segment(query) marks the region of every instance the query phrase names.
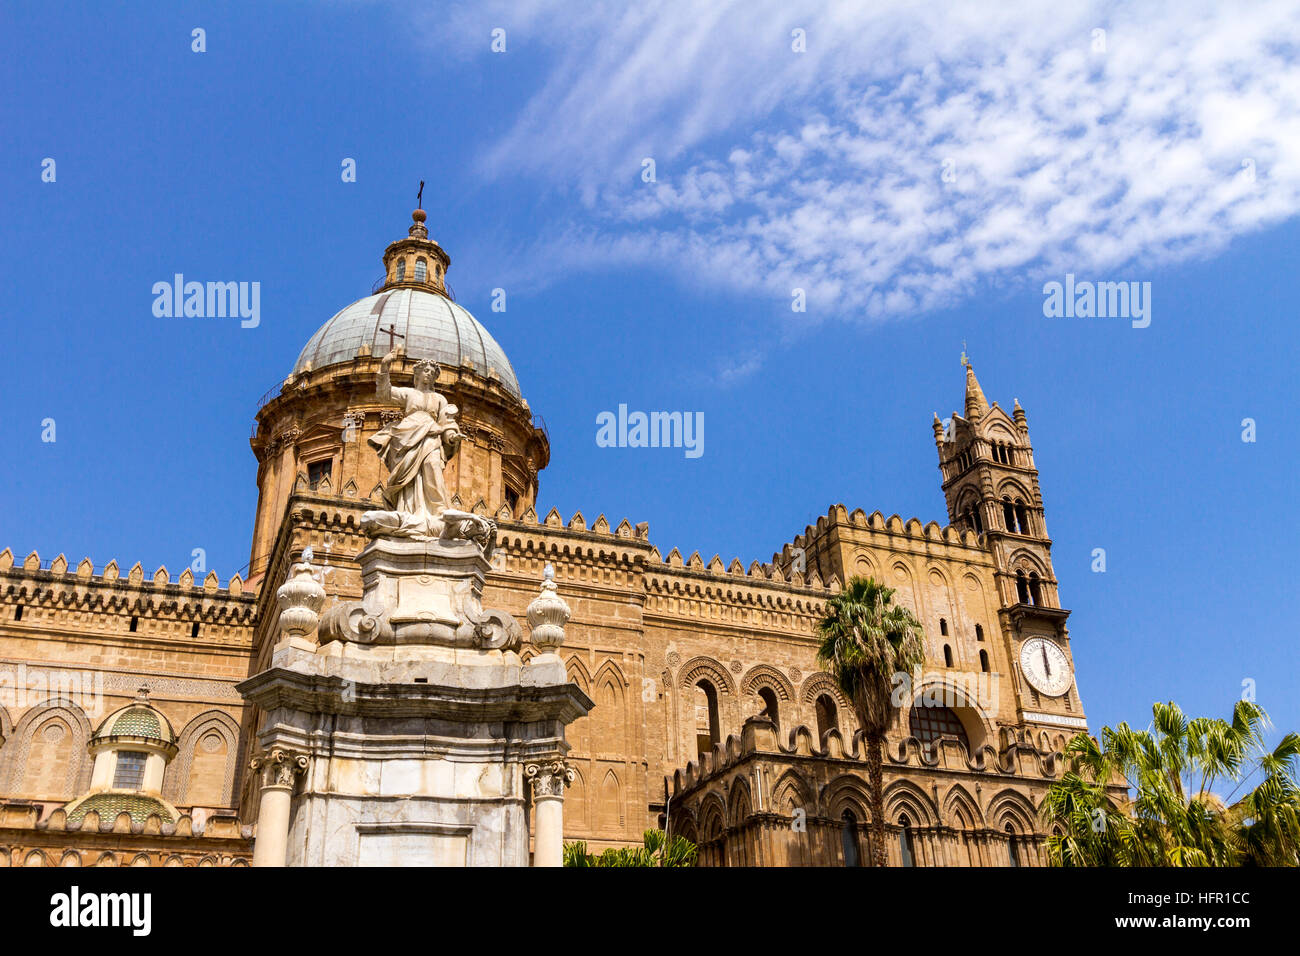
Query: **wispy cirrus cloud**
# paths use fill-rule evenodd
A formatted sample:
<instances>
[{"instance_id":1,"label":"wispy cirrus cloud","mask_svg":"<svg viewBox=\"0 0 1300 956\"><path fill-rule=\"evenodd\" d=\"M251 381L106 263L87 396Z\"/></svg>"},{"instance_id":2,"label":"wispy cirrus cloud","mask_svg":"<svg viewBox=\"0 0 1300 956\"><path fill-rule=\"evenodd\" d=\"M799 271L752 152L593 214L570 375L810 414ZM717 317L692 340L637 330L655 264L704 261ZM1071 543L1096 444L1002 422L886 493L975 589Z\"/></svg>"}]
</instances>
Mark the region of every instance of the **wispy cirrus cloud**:
<instances>
[{"instance_id":1,"label":"wispy cirrus cloud","mask_svg":"<svg viewBox=\"0 0 1300 956\"><path fill-rule=\"evenodd\" d=\"M1230 5L1197 2L968 4L744 2L734 3L599 4L576 12L568 4L538 0L455 10L435 26L440 43L484 45L491 26L505 26L513 49L539 58L545 77L501 139L484 151L487 176L534 176L579 198L575 211L546 241L568 267L635 261L675 269L694 280L788 300L794 287L807 290L809 317L885 318L954 304L983 286L1038 282L1046 273L1105 271L1214 253L1234 238L1300 213L1300 8L1288 1ZM657 182L642 182L642 159L655 159ZM796 29L806 37L806 53L792 49Z\"/></svg>"}]
</instances>

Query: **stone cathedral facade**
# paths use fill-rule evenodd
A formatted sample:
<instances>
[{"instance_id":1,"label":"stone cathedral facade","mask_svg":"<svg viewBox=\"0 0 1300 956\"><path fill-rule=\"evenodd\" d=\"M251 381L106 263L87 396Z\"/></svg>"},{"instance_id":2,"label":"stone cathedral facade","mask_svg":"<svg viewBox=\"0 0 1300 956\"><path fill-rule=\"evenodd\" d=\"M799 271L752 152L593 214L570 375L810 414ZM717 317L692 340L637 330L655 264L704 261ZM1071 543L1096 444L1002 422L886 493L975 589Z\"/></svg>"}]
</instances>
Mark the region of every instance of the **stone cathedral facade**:
<instances>
[{"instance_id":1,"label":"stone cathedral facade","mask_svg":"<svg viewBox=\"0 0 1300 956\"><path fill-rule=\"evenodd\" d=\"M437 390L458 407L463 441L444 475L453 506L495 520L498 538L482 601L522 618L548 563L572 614L562 652L569 677L596 705L568 728L570 784L563 799L564 837L597 848L638 842L644 828L667 825L697 842L705 865L851 865L868 859L869 807L864 749L850 705L817 664L815 626L826 600L852 575L871 575L887 584L924 625L927 667L906 681L885 760L887 854L895 865L1043 865L1040 799L1061 769L1060 748L1084 722L1025 411L989 403L967 363L963 410L932 423L948 523L930 523L835 505L765 562L686 555L653 542L647 524L604 514L564 516L538 506L539 477L551 454L546 428L530 408L506 354L483 325L452 299L444 281L451 259L429 235L419 209L407 234L384 250L385 275L372 294L342 309L310 336L283 384L258 407L251 444L259 492L247 578L206 574L0 552L0 865L245 865L253 858L261 781L253 743L265 718L235 687L269 667L278 632L276 593L308 548L328 605L360 598L361 515L378 501L382 466L365 442L398 413L375 400L378 360L399 345L392 381L409 383L417 360L438 362Z\"/></svg>"}]
</instances>

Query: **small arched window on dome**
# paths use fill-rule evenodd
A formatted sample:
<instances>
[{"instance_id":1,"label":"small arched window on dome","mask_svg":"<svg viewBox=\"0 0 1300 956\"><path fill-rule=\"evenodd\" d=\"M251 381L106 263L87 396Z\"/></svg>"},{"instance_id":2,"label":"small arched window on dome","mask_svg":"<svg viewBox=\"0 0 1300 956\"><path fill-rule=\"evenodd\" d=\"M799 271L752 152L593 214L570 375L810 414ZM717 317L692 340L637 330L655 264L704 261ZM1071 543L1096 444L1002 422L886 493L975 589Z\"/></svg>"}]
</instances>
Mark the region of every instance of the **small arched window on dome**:
<instances>
[{"instance_id":1,"label":"small arched window on dome","mask_svg":"<svg viewBox=\"0 0 1300 956\"><path fill-rule=\"evenodd\" d=\"M422 257L416 259L414 277L415 281L424 283L427 279L427 261Z\"/></svg>"},{"instance_id":2,"label":"small arched window on dome","mask_svg":"<svg viewBox=\"0 0 1300 956\"><path fill-rule=\"evenodd\" d=\"M396 263L394 281L400 282L404 280L406 269L406 263L405 259L398 259Z\"/></svg>"}]
</instances>

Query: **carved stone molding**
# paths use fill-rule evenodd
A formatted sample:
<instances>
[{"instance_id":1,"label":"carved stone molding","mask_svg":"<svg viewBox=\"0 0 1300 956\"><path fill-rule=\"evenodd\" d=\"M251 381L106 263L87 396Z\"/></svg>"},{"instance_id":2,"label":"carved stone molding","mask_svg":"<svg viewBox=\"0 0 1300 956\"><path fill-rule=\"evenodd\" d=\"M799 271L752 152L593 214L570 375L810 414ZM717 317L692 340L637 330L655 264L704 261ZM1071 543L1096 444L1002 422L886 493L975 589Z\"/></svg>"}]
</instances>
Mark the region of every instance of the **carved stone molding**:
<instances>
[{"instance_id":1,"label":"carved stone molding","mask_svg":"<svg viewBox=\"0 0 1300 956\"><path fill-rule=\"evenodd\" d=\"M259 774L262 789L278 788L292 790L297 775L305 771L308 765L308 759L305 755L278 748L255 755L250 761L250 769Z\"/></svg>"},{"instance_id":2,"label":"carved stone molding","mask_svg":"<svg viewBox=\"0 0 1300 956\"><path fill-rule=\"evenodd\" d=\"M576 776L576 771L563 760L558 760L539 763L526 764L524 770L526 778L532 782L534 798L553 797L562 798L564 787L570 785Z\"/></svg>"}]
</instances>

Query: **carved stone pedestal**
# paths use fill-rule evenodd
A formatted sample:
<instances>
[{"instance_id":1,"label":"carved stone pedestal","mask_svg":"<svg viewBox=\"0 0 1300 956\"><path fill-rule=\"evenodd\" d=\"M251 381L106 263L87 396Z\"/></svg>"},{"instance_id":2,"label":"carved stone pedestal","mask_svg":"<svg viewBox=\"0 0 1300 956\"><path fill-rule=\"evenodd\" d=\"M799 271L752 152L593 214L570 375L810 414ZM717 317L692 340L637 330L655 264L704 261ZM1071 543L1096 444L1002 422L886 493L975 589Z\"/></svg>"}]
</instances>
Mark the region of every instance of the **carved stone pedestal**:
<instances>
[{"instance_id":1,"label":"carved stone pedestal","mask_svg":"<svg viewBox=\"0 0 1300 956\"><path fill-rule=\"evenodd\" d=\"M307 762L291 802L286 860L290 866L409 866L432 865L525 866L529 863L527 807L532 776L563 761L565 725L587 713L592 702L568 680L558 659L522 665L513 651L335 645L317 652L293 642L280 645L269 669L239 685L240 692L266 714L258 745L302 754ZM560 796L549 783L538 810L538 849L550 863L558 851L555 815Z\"/></svg>"}]
</instances>

